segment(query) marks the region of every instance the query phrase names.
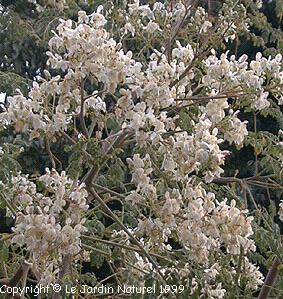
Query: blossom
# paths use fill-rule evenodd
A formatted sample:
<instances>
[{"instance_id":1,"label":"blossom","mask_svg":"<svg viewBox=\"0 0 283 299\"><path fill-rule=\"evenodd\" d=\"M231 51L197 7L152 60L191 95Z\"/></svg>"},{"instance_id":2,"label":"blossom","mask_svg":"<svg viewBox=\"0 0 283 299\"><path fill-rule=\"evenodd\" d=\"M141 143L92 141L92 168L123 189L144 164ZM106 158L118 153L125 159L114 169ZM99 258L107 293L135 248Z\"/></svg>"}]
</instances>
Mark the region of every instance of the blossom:
<instances>
[{"instance_id":1,"label":"blossom","mask_svg":"<svg viewBox=\"0 0 283 299\"><path fill-rule=\"evenodd\" d=\"M72 133L85 154L91 141L95 140L103 157L94 162L98 164L97 179L102 181L111 171L110 157L128 166L129 173L116 190L125 189L124 195L112 190L100 193L106 198L105 193L121 198L123 209L121 223L124 231L110 233L106 236L127 245L121 252L134 241L144 247L146 253L170 256L176 253L173 243L181 247L179 260L171 267L160 267L159 271L168 276L188 277L192 286L192 294L197 291L200 297L224 298L228 290L223 284L222 275L228 272L233 282L235 273L234 261L243 256L245 262L241 274L247 278L247 288L254 290L261 284L262 278L258 268L249 261L247 256L256 249L253 237L253 217L232 198L227 199L211 184L223 174L226 157L230 152L223 149L224 140L241 147L248 133L246 121L239 116L243 107L257 113L269 107L274 95L282 103L282 90L278 82L283 82L282 55L266 58L259 52L251 62L245 54L238 59L227 52L218 55L214 49L207 58L197 54L201 48L198 37L187 40L177 33L171 48L156 44L142 60L143 52L127 51L124 38L129 32L133 38L155 34L162 37L184 21L191 31L206 37L212 25L204 8L193 9L178 1L169 9L166 3L155 2L153 6L135 1L127 5L128 11L118 11L123 23L119 36L113 34L101 5L90 15L83 11L78 12L78 21L61 19L48 44L47 65L52 71L45 70L35 78L29 93L25 95L19 91L9 99L10 104L0 116L2 127L13 125L16 131L27 133L30 138L47 137L55 140L68 131ZM97 209L96 202L91 202L82 177L72 180L64 170L60 173L53 169L46 169L46 173L38 177L34 183L30 177L21 173L15 174L6 186L1 186L16 206L11 212L8 208L8 216L14 214L15 220L11 242L28 250L38 282L47 284L55 282L64 257L71 256L75 268L87 255L83 250L82 239L87 231L87 220L94 221ZM221 21L214 34L224 36L224 40L235 38L237 27L245 28L245 8L240 5L235 11L224 3L223 11L219 13ZM140 278L130 265L134 263L141 270L147 272L156 271L156 265L136 252L131 254L125 254L125 264L121 268L126 271L130 268ZM82 171L89 174L90 161L84 161ZM279 208L279 219L283 219L282 202ZM241 7L243 20L236 23ZM108 119L114 119L115 125L108 126ZM79 119L81 127L76 125ZM107 144L109 150L104 153Z\"/></svg>"},{"instance_id":2,"label":"blossom","mask_svg":"<svg viewBox=\"0 0 283 299\"><path fill-rule=\"evenodd\" d=\"M160 30L160 28L158 24L152 21L150 21L147 25L145 29L148 33L152 34L156 31Z\"/></svg>"},{"instance_id":3,"label":"blossom","mask_svg":"<svg viewBox=\"0 0 283 299\"><path fill-rule=\"evenodd\" d=\"M257 288L263 284L263 282L264 278L262 274L259 270L259 267L257 267L250 262L247 257L244 257L243 265L243 269L242 274L243 275L247 278L248 282L247 283L247 287L252 290L256 290Z\"/></svg>"},{"instance_id":4,"label":"blossom","mask_svg":"<svg viewBox=\"0 0 283 299\"><path fill-rule=\"evenodd\" d=\"M245 136L249 135L246 127L247 125L247 121L242 122L239 118L236 117L239 111L236 111L228 121L227 123L227 127L225 129L224 135L224 139L230 142L230 143L234 142L235 144L240 145L243 143Z\"/></svg>"},{"instance_id":5,"label":"blossom","mask_svg":"<svg viewBox=\"0 0 283 299\"><path fill-rule=\"evenodd\" d=\"M11 242L19 246L25 246L30 253L30 257L36 272L41 272L39 279L42 283L54 282L56 278L55 274L64 255L70 255L78 259L78 254L82 251L80 238L82 233L87 231L82 213L88 210L88 206L86 202L87 193L83 185L79 185L74 182L63 172L60 174L54 170L47 169L45 175L41 176L39 180L43 183L46 189L50 192L49 197L37 192L35 184L29 181L27 176L19 175L12 178L13 186L9 193L13 193L18 204L18 208L15 225L13 229L14 234ZM46 271L50 272L47 276ZM47 279L48 275L52 277ZM64 213L65 217L61 217ZM66 215L69 215L65 220Z\"/></svg>"},{"instance_id":6,"label":"blossom","mask_svg":"<svg viewBox=\"0 0 283 299\"><path fill-rule=\"evenodd\" d=\"M135 29L133 25L129 22L127 22L124 27L124 28L126 35L128 31L130 32L133 37L135 34Z\"/></svg>"},{"instance_id":7,"label":"blossom","mask_svg":"<svg viewBox=\"0 0 283 299\"><path fill-rule=\"evenodd\" d=\"M279 205L279 210L278 215L279 213L279 218L283 223L283 203L282 201Z\"/></svg>"}]
</instances>

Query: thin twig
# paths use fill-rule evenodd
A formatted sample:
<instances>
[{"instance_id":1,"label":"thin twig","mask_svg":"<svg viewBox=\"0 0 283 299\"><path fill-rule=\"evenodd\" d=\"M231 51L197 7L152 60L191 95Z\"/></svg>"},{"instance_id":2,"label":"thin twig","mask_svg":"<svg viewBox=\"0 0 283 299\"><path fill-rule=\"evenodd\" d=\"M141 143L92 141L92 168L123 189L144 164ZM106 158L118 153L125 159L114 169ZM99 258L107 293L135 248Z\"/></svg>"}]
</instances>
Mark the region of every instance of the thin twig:
<instances>
[{"instance_id":1,"label":"thin twig","mask_svg":"<svg viewBox=\"0 0 283 299\"><path fill-rule=\"evenodd\" d=\"M5 194L2 193L2 190L0 193L3 200L6 205L10 210L14 217L18 216L17 215L16 211L12 205L9 201L8 199L7 201Z\"/></svg>"},{"instance_id":2,"label":"thin twig","mask_svg":"<svg viewBox=\"0 0 283 299\"><path fill-rule=\"evenodd\" d=\"M94 187L101 189L101 190L111 194L114 196L120 197L119 198L124 200L126 196L121 194L106 187L102 186L98 184L94 184Z\"/></svg>"},{"instance_id":3,"label":"thin twig","mask_svg":"<svg viewBox=\"0 0 283 299\"><path fill-rule=\"evenodd\" d=\"M232 97L236 97L244 95L243 93L234 93L226 92L228 93L222 92L222 94L213 96L210 95L206 96L192 96L184 98L181 98L174 100L178 102L179 101L200 101L204 100L219 99Z\"/></svg>"},{"instance_id":4,"label":"thin twig","mask_svg":"<svg viewBox=\"0 0 283 299\"><path fill-rule=\"evenodd\" d=\"M82 78L81 82L80 91L81 100L80 113L80 120L82 128L83 133L84 135L87 139L89 138L89 134L86 126L84 114L84 104L85 100L84 95L84 81Z\"/></svg>"},{"instance_id":5,"label":"thin twig","mask_svg":"<svg viewBox=\"0 0 283 299\"><path fill-rule=\"evenodd\" d=\"M86 249L90 250L97 253L105 256L109 258L110 258L110 254L109 253L104 251L105 250L101 250L97 248L94 248L94 247L83 243L82 246L83 247Z\"/></svg>"},{"instance_id":6,"label":"thin twig","mask_svg":"<svg viewBox=\"0 0 283 299\"><path fill-rule=\"evenodd\" d=\"M52 168L52 169L56 169L56 162L55 164L54 156L51 150L50 144L49 142L48 137L45 138L46 144L46 148L51 162Z\"/></svg>"},{"instance_id":7,"label":"thin twig","mask_svg":"<svg viewBox=\"0 0 283 299\"><path fill-rule=\"evenodd\" d=\"M84 235L82 235L82 238L88 239L92 241L101 243L109 245L118 247L132 251L139 252L141 252L140 248L135 247L124 244L118 243L111 241L98 238L90 236ZM165 260L171 263L173 262L171 261L165 257L162 256L154 253L149 252L150 255L155 257L158 258Z\"/></svg>"}]
</instances>

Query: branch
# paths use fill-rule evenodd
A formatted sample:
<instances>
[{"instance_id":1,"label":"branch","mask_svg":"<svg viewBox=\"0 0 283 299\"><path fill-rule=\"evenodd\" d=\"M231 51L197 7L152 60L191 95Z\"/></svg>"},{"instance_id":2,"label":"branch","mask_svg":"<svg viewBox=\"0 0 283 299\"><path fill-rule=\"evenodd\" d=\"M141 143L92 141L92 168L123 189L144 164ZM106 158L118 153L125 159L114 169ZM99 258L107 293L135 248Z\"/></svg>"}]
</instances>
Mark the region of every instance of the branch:
<instances>
[{"instance_id":1,"label":"branch","mask_svg":"<svg viewBox=\"0 0 283 299\"><path fill-rule=\"evenodd\" d=\"M157 61L157 64L159 64L162 58L162 54L166 54L168 62L170 62L171 58L171 51L172 45L177 37L180 31L183 27L185 24L185 22L188 17L193 10L191 8L195 5L197 1L195 0L187 0L185 4L185 13L183 17L173 25L169 34L168 40L167 40L165 48L161 55L159 57ZM171 12L173 8L172 2L171 5Z\"/></svg>"},{"instance_id":2,"label":"branch","mask_svg":"<svg viewBox=\"0 0 283 299\"><path fill-rule=\"evenodd\" d=\"M203 100L204 101L214 99L219 99L232 97L236 97L244 95L244 93L232 93L226 92L228 93L223 92L223 94L212 96L191 96L189 97L176 99L175 101L196 101L198 102Z\"/></svg>"},{"instance_id":3,"label":"branch","mask_svg":"<svg viewBox=\"0 0 283 299\"><path fill-rule=\"evenodd\" d=\"M102 165L107 161L107 155L112 152L113 149L116 148L121 147L121 146L127 138L129 138L133 134L132 130L127 129L123 129L116 134L111 135L104 140L103 139L101 149L103 153L103 157L102 158L103 164L99 166L97 164L93 165L93 166L85 176L82 181L86 184L86 186L90 187L95 180L100 170Z\"/></svg>"},{"instance_id":4,"label":"branch","mask_svg":"<svg viewBox=\"0 0 283 299\"><path fill-rule=\"evenodd\" d=\"M45 138L46 144L46 148L51 162L52 168L52 169L56 169L56 164L54 158L54 156L51 150L50 144L48 139L47 137Z\"/></svg>"},{"instance_id":5,"label":"branch","mask_svg":"<svg viewBox=\"0 0 283 299\"><path fill-rule=\"evenodd\" d=\"M91 186L92 184L95 180L102 166L107 160L107 156L114 148L118 148L119 147L124 143L126 139L131 137L133 134L133 130L131 129L127 129L127 128L122 130L115 134L111 135L105 139L101 141L102 145L101 144L101 149L103 153L102 159L103 163L102 165L98 166L93 158L88 152L83 149L82 150L82 151L86 157L87 157L92 161L93 165L92 167L84 177L82 180L86 185L87 186ZM75 140L66 133L64 131L60 131L61 134L70 142L74 145L77 143Z\"/></svg>"},{"instance_id":6,"label":"branch","mask_svg":"<svg viewBox=\"0 0 283 299\"><path fill-rule=\"evenodd\" d=\"M10 279L5 278L0 281L1 284L5 284L10 287L16 287L22 278L23 278L23 284L22 288L24 288L26 284L26 281L28 273L32 264L24 260L12 278ZM19 294L15 294L13 298L18 299L22 299L23 297ZM11 296L10 294L6 294L5 296L4 294L4 298L10 298Z\"/></svg>"},{"instance_id":7,"label":"branch","mask_svg":"<svg viewBox=\"0 0 283 299\"><path fill-rule=\"evenodd\" d=\"M0 194L4 202L15 218L17 216L17 212L16 211L12 205L12 203L8 202L10 201L6 199L5 194L1 193L3 192L1 190Z\"/></svg>"},{"instance_id":8,"label":"branch","mask_svg":"<svg viewBox=\"0 0 283 299\"><path fill-rule=\"evenodd\" d=\"M82 78L80 89L81 102L80 111L80 121L82 128L83 133L86 138L88 139L89 137L88 131L85 123L84 112L84 104L85 100L84 95L84 82Z\"/></svg>"},{"instance_id":9,"label":"branch","mask_svg":"<svg viewBox=\"0 0 283 299\"><path fill-rule=\"evenodd\" d=\"M71 144L75 145L77 144L76 140L75 140L70 136L62 130L60 132ZM83 148L81 149L83 154L91 161L94 161L93 157L84 149Z\"/></svg>"},{"instance_id":10,"label":"branch","mask_svg":"<svg viewBox=\"0 0 283 299\"><path fill-rule=\"evenodd\" d=\"M278 268L280 264L279 258L275 257L271 267L269 270L259 294L258 299L267 299L269 294L272 287L275 283L277 276L278 272Z\"/></svg>"},{"instance_id":11,"label":"branch","mask_svg":"<svg viewBox=\"0 0 283 299\"><path fill-rule=\"evenodd\" d=\"M176 106L161 109L162 111L166 111L167 112L169 116L178 112L182 109L198 104L202 104L207 102L213 99L217 99L233 97L237 97L245 95L244 93L226 93L228 94L223 94L212 96L192 96L184 98L179 98L174 100L177 102ZM190 101L190 102L184 105L178 105L178 101L179 102L187 102L185 101Z\"/></svg>"},{"instance_id":12,"label":"branch","mask_svg":"<svg viewBox=\"0 0 283 299\"><path fill-rule=\"evenodd\" d=\"M102 239L86 235L82 235L82 239L83 238L90 240L94 242L97 242L105 244L112 246L114 246L118 247L132 251L138 252L142 253L141 252L140 248L135 247L124 244ZM155 257L158 258L165 260L168 262L173 263L172 261L163 256L153 253L151 253L149 252L150 255ZM105 255L105 252L104 253Z\"/></svg>"},{"instance_id":13,"label":"branch","mask_svg":"<svg viewBox=\"0 0 283 299\"><path fill-rule=\"evenodd\" d=\"M21 299L24 299L25 297L26 284L28 276L28 273L32 265L32 263L29 263L25 261L24 264L23 268L23 272L22 279L23 277L22 284L22 290L23 290L22 292Z\"/></svg>"},{"instance_id":14,"label":"branch","mask_svg":"<svg viewBox=\"0 0 283 299\"><path fill-rule=\"evenodd\" d=\"M242 183L244 179L240 179L235 177L221 177L213 179L213 181L211 182L218 184L220 183L221 184L231 183L236 182L240 184Z\"/></svg>"},{"instance_id":15,"label":"branch","mask_svg":"<svg viewBox=\"0 0 283 299\"><path fill-rule=\"evenodd\" d=\"M62 283L62 281L65 276L69 271L70 270L71 256L70 254L66 254L63 258L62 262L56 283L57 284L61 285ZM61 297L61 296L60 292L54 292L52 296L52 299L60 299Z\"/></svg>"}]
</instances>

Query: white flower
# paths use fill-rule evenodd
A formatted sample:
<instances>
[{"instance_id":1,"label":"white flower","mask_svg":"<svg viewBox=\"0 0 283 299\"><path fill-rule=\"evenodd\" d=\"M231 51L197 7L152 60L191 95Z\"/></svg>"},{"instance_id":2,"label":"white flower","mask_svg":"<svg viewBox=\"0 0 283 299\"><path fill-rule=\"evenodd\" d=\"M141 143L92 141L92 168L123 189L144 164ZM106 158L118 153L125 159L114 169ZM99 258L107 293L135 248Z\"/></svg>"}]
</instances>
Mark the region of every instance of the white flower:
<instances>
[{"instance_id":1,"label":"white flower","mask_svg":"<svg viewBox=\"0 0 283 299\"><path fill-rule=\"evenodd\" d=\"M239 111L238 111L233 114L233 116L228 120L227 124L227 128L226 126L224 134L224 139L225 139L231 143L233 142L238 145L240 145L243 143L245 136L249 135L246 127L247 125L247 121L242 122L235 116L237 115Z\"/></svg>"},{"instance_id":2,"label":"white flower","mask_svg":"<svg viewBox=\"0 0 283 299\"><path fill-rule=\"evenodd\" d=\"M158 24L152 21L150 21L145 28L146 31L150 34L152 34L156 31L161 31L161 30Z\"/></svg>"},{"instance_id":3,"label":"white flower","mask_svg":"<svg viewBox=\"0 0 283 299\"><path fill-rule=\"evenodd\" d=\"M94 13L90 15L90 24L92 24L92 26L96 28L100 28L104 26L107 22L107 21L104 16L100 13L103 9L103 6L100 5L97 9L97 12Z\"/></svg>"},{"instance_id":4,"label":"white flower","mask_svg":"<svg viewBox=\"0 0 283 299\"><path fill-rule=\"evenodd\" d=\"M279 213L279 218L283 223L283 201L281 201L281 203L279 205L279 210L278 215Z\"/></svg>"},{"instance_id":5,"label":"white flower","mask_svg":"<svg viewBox=\"0 0 283 299\"><path fill-rule=\"evenodd\" d=\"M209 30L208 29L212 27L212 23L209 21L205 20L200 29L200 33L203 33L201 32L205 33Z\"/></svg>"},{"instance_id":6,"label":"white flower","mask_svg":"<svg viewBox=\"0 0 283 299\"><path fill-rule=\"evenodd\" d=\"M248 281L247 286L249 289L253 290L257 290L259 286L261 286L263 283L264 278L262 274L259 270L259 267L257 267L251 263L249 261L247 257L244 258L243 267L243 273L246 277Z\"/></svg>"},{"instance_id":7,"label":"white flower","mask_svg":"<svg viewBox=\"0 0 283 299\"><path fill-rule=\"evenodd\" d=\"M165 155L164 158L161 168L165 170L166 171L171 171L173 172L176 166L176 164L172 156L170 155Z\"/></svg>"},{"instance_id":8,"label":"white flower","mask_svg":"<svg viewBox=\"0 0 283 299\"><path fill-rule=\"evenodd\" d=\"M130 32L133 37L135 34L135 29L133 25L129 22L127 22L124 27L124 28L126 35L128 31Z\"/></svg>"},{"instance_id":9,"label":"white flower","mask_svg":"<svg viewBox=\"0 0 283 299\"><path fill-rule=\"evenodd\" d=\"M257 99L252 105L252 107L258 110L261 110L270 106L270 102L267 100L269 93L270 92L264 92L262 91L260 95Z\"/></svg>"}]
</instances>

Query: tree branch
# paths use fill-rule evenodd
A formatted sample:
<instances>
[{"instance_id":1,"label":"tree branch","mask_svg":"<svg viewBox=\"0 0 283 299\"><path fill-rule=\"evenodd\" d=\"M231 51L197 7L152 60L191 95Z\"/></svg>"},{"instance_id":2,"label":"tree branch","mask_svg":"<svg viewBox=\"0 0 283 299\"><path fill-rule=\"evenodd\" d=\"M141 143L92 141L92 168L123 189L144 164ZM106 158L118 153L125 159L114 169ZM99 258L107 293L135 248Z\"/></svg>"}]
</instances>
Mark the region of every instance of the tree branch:
<instances>
[{"instance_id":1,"label":"tree branch","mask_svg":"<svg viewBox=\"0 0 283 299\"><path fill-rule=\"evenodd\" d=\"M142 253L141 252L140 248L132 246L131 246L124 244L111 241L86 235L82 235L82 239L83 238L90 240L94 242L97 242L105 244L112 246L114 246L118 247L132 251L138 252ZM150 255L160 259L166 260L168 262L173 263L172 261L163 256L153 253L149 252Z\"/></svg>"},{"instance_id":2,"label":"tree branch","mask_svg":"<svg viewBox=\"0 0 283 299\"><path fill-rule=\"evenodd\" d=\"M31 265L30 263L25 260L23 262L18 269L14 275L10 280L9 278L8 284L10 287L14 287L17 286L17 285L22 278L24 274L28 271Z\"/></svg>"},{"instance_id":3,"label":"tree branch","mask_svg":"<svg viewBox=\"0 0 283 299\"><path fill-rule=\"evenodd\" d=\"M53 153L52 153L50 145L48 138L48 137L45 138L46 144L46 148L51 162L52 168L52 169L56 169L56 165Z\"/></svg>"},{"instance_id":4,"label":"tree branch","mask_svg":"<svg viewBox=\"0 0 283 299\"><path fill-rule=\"evenodd\" d=\"M70 254L66 254L63 258L62 262L56 283L57 284L61 285L64 277L70 270L71 256ZM60 299L61 297L61 296L60 292L54 292L52 296L52 299Z\"/></svg>"},{"instance_id":5,"label":"tree branch","mask_svg":"<svg viewBox=\"0 0 283 299\"><path fill-rule=\"evenodd\" d=\"M267 299L269 294L272 287L275 283L277 276L278 272L278 268L280 264L279 258L275 257L271 267L269 270L259 294L258 299Z\"/></svg>"},{"instance_id":6,"label":"tree branch","mask_svg":"<svg viewBox=\"0 0 283 299\"><path fill-rule=\"evenodd\" d=\"M84 81L82 78L81 82L80 91L81 100L80 113L80 121L82 128L83 133L86 138L88 139L89 137L88 131L86 125L84 115L84 105L85 101L84 94Z\"/></svg>"},{"instance_id":7,"label":"tree branch","mask_svg":"<svg viewBox=\"0 0 283 299\"><path fill-rule=\"evenodd\" d=\"M85 176L82 181L86 184L86 186L90 187L95 180L98 174L101 167L106 161L107 159L107 155L111 153L114 148L119 148L123 144L126 139L130 137L133 133L132 130L127 129L123 129L116 134L111 135L104 140L103 139L101 149L103 153L102 161L104 159L103 164L99 166L95 164L89 171Z\"/></svg>"}]
</instances>

